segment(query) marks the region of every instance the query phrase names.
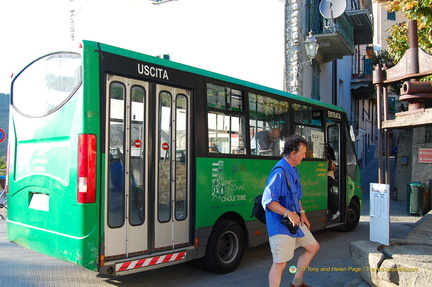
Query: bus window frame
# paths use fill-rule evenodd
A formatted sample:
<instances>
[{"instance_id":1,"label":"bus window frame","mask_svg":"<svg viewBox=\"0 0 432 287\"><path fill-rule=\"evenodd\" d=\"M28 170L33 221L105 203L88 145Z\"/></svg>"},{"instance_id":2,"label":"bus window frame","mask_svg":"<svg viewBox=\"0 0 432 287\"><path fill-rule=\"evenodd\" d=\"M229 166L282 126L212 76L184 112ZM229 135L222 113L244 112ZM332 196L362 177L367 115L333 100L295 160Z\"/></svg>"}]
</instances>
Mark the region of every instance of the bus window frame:
<instances>
[{"instance_id":1,"label":"bus window frame","mask_svg":"<svg viewBox=\"0 0 432 287\"><path fill-rule=\"evenodd\" d=\"M279 148L281 149L281 153L283 152L284 136L286 137L293 133L293 122L292 120L293 116L291 110L292 110L292 106L294 102L292 99L275 94L268 93L263 91L252 89L247 89L248 103L247 107L248 109L248 134L249 138L248 143L249 147L248 149L248 153L251 157L256 158L280 158L280 156L269 155L265 155L253 154L252 151L251 143L255 135L252 138L250 134L251 128L250 124L252 120L257 121L257 119L251 117L250 103L251 99L251 95L264 97L272 99L281 102L286 102L288 106L287 109L287 114L285 127L287 128L288 132L284 132L281 127L279 121L273 117L271 122L273 122L272 127L276 127L275 123L279 123L277 127L280 131L279 144ZM280 112L279 117L283 114Z\"/></svg>"},{"instance_id":2,"label":"bus window frame","mask_svg":"<svg viewBox=\"0 0 432 287\"><path fill-rule=\"evenodd\" d=\"M244 86L237 86L229 83L213 80L208 78L205 82L205 97L204 95L205 100L204 103L206 108L205 119L206 143L207 148L206 151L206 155L212 157L246 157L250 148L249 140L249 136L247 132L247 127L249 126L247 122L248 118L248 107L246 99L247 95ZM209 134L209 114L223 114L224 116L228 116L231 120L233 116L243 119L243 147L246 151L243 153L233 153L233 151L230 147L230 153L214 152L210 152L209 147L210 147ZM243 108L241 111L225 108L210 107L208 101L208 84L226 88L230 88L231 90L235 90L241 92L242 104ZM227 134L231 135L230 130Z\"/></svg>"},{"instance_id":3,"label":"bus window frame","mask_svg":"<svg viewBox=\"0 0 432 287\"><path fill-rule=\"evenodd\" d=\"M291 124L292 131L293 134L295 134L298 126L302 126L317 130L319 130L323 133L324 141L323 140L324 147L326 143L327 143L326 138L325 117L325 113L327 109L325 107L321 107L309 104L310 103L305 103L294 101L292 101L292 106L294 106L294 104L301 105L308 107L308 108L312 109L312 114L314 113L313 112L318 110L320 111L320 115L319 119L320 121L320 125L313 124L309 123L304 123L296 122L295 119L294 111L294 107L292 107L293 111L293 112L290 113L292 126ZM305 160L317 160L321 161L326 158L325 147L321 157L306 157ZM311 144L310 143L306 137L306 141L307 140L309 145Z\"/></svg>"},{"instance_id":4,"label":"bus window frame","mask_svg":"<svg viewBox=\"0 0 432 287\"><path fill-rule=\"evenodd\" d=\"M115 218L114 214L111 215L110 209L111 205L114 200L108 192L108 198L106 199L108 203L107 220L107 224L111 229L121 228L127 223L126 218L126 207L125 200L126 196L124 188L125 188L125 159L124 150L126 143L126 135L123 129L123 141L123 152L119 149L118 149L121 155L120 161L122 165L122 171L121 169L122 177L122 182L123 194L121 202L121 214L123 215L121 225L115 225L111 220L112 216ZM127 88L125 84L119 81L112 81L107 87L109 94L108 102L109 102L108 110L111 111L111 105L112 107L111 99L119 100L111 97L111 88L115 83L122 87L124 92L122 101L124 102L124 105L126 105L126 100ZM108 135L111 139L111 122L120 123L125 127L126 117L126 109L127 108L123 107L123 119L112 118L110 113L107 114L107 119L109 123ZM110 154L108 154L108 163L110 160ZM106 181L109 182L110 178L109 176ZM111 147L109 145L109 151L111 151ZM109 144L112 142L109 138ZM110 168L111 164L108 165Z\"/></svg>"}]
</instances>

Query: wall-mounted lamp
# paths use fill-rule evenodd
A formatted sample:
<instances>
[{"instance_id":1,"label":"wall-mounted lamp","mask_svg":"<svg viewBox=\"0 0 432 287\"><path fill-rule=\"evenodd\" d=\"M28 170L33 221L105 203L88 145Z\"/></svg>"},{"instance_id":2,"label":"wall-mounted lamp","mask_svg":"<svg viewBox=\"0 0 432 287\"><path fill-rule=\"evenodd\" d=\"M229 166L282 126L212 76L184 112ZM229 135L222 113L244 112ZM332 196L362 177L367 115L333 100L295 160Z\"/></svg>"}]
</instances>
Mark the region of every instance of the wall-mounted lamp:
<instances>
[{"instance_id":1,"label":"wall-mounted lamp","mask_svg":"<svg viewBox=\"0 0 432 287\"><path fill-rule=\"evenodd\" d=\"M309 35L305 41L304 42L305 47L307 55L310 59L311 60L313 60L317 55L318 50L319 48L319 44L317 40L312 33L310 30Z\"/></svg>"},{"instance_id":2,"label":"wall-mounted lamp","mask_svg":"<svg viewBox=\"0 0 432 287\"><path fill-rule=\"evenodd\" d=\"M317 40L312 33L310 30L309 35L304 42L303 41L306 51L306 53L309 58L309 60L305 62L299 64L298 67L301 68L305 67L311 64L313 59L317 56L318 51L319 47L319 44Z\"/></svg>"}]
</instances>

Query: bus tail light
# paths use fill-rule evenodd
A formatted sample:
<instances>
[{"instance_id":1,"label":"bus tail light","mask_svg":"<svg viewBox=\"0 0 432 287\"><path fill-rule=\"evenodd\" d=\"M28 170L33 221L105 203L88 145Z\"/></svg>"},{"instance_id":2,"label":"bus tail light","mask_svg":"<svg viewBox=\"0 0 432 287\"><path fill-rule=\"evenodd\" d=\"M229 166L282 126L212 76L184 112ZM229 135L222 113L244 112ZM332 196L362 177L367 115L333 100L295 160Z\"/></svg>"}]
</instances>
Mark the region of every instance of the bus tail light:
<instances>
[{"instance_id":1,"label":"bus tail light","mask_svg":"<svg viewBox=\"0 0 432 287\"><path fill-rule=\"evenodd\" d=\"M104 254L101 254L99 257L99 264L100 266L104 266L105 264L105 258Z\"/></svg>"},{"instance_id":2,"label":"bus tail light","mask_svg":"<svg viewBox=\"0 0 432 287\"><path fill-rule=\"evenodd\" d=\"M78 140L78 178L77 203L96 203L96 135L88 134L80 134Z\"/></svg>"}]
</instances>

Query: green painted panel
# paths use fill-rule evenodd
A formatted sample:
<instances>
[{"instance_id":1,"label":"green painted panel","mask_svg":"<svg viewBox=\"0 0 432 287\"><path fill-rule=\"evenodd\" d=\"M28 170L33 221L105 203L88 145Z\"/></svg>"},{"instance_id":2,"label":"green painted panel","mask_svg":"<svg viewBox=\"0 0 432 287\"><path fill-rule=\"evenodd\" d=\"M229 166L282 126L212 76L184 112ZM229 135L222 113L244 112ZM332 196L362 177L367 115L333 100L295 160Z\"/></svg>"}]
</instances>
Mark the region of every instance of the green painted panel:
<instances>
[{"instance_id":1,"label":"green painted panel","mask_svg":"<svg viewBox=\"0 0 432 287\"><path fill-rule=\"evenodd\" d=\"M310 211L314 211L318 210L327 209L327 200L328 196L327 181L327 162L315 161L302 161L298 168L301 179L302 188L303 192L303 197L301 201L303 209Z\"/></svg>"},{"instance_id":2,"label":"green painted panel","mask_svg":"<svg viewBox=\"0 0 432 287\"><path fill-rule=\"evenodd\" d=\"M250 217L254 199L259 194L263 192L268 175L271 170L278 161L265 159L259 160L252 159L212 158L197 158L197 173L196 182L197 192L196 199L196 220L197 228L212 226L219 217L224 213L233 212L240 214L246 221L254 219ZM304 192L304 196L302 201L303 207L309 211L324 209L327 207L327 163L315 161L303 161L299 167L300 174Z\"/></svg>"},{"instance_id":3,"label":"green painted panel","mask_svg":"<svg viewBox=\"0 0 432 287\"><path fill-rule=\"evenodd\" d=\"M99 97L94 95L99 95L99 53L95 51L95 46L86 47L83 70L84 80L83 84L69 100L62 106L61 110L39 118L32 118L26 117L11 109L11 117L10 130L15 131L10 138L11 154L16 156L10 160L10 167L8 223L8 240L35 251L97 271L100 246L100 220L101 216L100 195L101 189L98 189L96 203L81 204L77 203L77 169L78 135L84 133L96 134L100 144L100 128ZM92 97L84 97L83 91L87 94ZM101 179L98 174L98 187ZM100 148L97 152L99 157ZM98 168L101 163L97 162Z\"/></svg>"}]
</instances>

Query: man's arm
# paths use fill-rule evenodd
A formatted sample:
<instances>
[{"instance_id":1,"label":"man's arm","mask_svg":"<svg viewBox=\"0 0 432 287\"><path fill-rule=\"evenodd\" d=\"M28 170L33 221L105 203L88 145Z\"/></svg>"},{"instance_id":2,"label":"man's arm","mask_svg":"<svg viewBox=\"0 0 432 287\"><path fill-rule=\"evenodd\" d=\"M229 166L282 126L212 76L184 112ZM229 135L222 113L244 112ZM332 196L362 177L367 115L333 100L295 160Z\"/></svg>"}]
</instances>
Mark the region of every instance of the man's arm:
<instances>
[{"instance_id":1,"label":"man's arm","mask_svg":"<svg viewBox=\"0 0 432 287\"><path fill-rule=\"evenodd\" d=\"M309 230L310 228L310 222L309 222L307 217L306 214L305 210L302 207L301 202L299 199L300 212L301 220L302 224L305 224L308 228Z\"/></svg>"},{"instance_id":2,"label":"man's arm","mask_svg":"<svg viewBox=\"0 0 432 287\"><path fill-rule=\"evenodd\" d=\"M267 208L274 212L290 219L294 226L299 225L300 221L300 218L295 211L290 211L284 207L278 202L274 201L271 201L267 206Z\"/></svg>"}]
</instances>

